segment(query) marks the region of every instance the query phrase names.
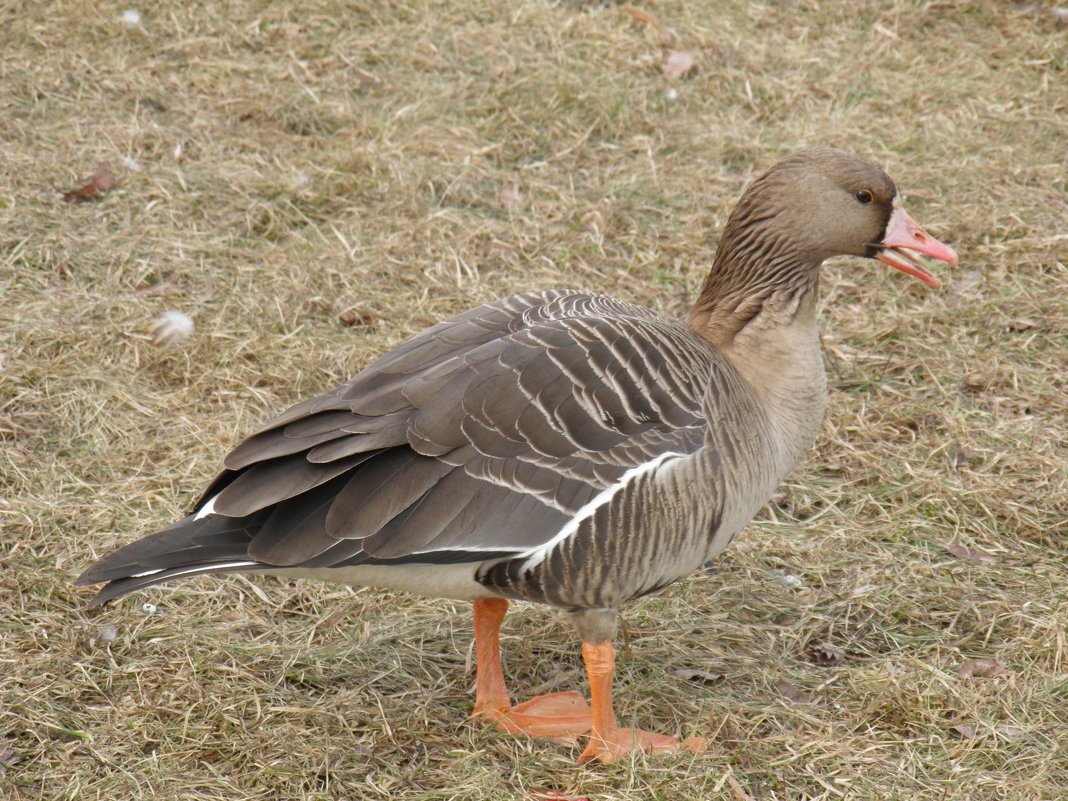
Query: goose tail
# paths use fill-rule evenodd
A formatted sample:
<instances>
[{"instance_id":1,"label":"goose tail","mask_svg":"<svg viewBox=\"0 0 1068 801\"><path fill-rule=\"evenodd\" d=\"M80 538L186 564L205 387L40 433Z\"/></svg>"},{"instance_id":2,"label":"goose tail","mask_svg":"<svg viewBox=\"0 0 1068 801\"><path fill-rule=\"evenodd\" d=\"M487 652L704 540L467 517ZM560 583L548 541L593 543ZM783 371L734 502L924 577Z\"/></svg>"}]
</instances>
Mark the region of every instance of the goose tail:
<instances>
[{"instance_id":1,"label":"goose tail","mask_svg":"<svg viewBox=\"0 0 1068 801\"><path fill-rule=\"evenodd\" d=\"M249 557L248 550L251 539L249 532L249 518L229 518L221 515L198 518L192 514L176 524L115 551L97 562L80 576L75 583L82 586L106 583L90 603L91 608L121 597L133 591L176 579L212 573L236 572L263 569L269 567Z\"/></svg>"}]
</instances>

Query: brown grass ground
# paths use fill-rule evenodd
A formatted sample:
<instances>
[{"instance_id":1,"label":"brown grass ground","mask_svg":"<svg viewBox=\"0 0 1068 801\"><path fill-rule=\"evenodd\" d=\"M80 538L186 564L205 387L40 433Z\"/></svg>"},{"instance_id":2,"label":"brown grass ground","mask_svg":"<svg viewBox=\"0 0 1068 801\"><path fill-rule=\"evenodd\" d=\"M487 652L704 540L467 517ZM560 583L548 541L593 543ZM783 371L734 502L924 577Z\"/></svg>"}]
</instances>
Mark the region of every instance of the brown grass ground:
<instances>
[{"instance_id":1,"label":"brown grass ground","mask_svg":"<svg viewBox=\"0 0 1068 801\"><path fill-rule=\"evenodd\" d=\"M16 799L522 799L549 792L590 799L1063 799L1068 791L1068 544L1066 540L1066 148L1068 124L1068 31L1045 6L989 2L658 2L645 6L679 34L671 45L612 5L475 0L154 3L137 26L119 20L128 3L72 2L4 4L0 13L0 543L0 796ZM912 213L962 254L941 292L855 259L828 266L824 322L833 393L820 445L788 483L789 497L756 522L717 567L628 610L630 644L618 677L620 711L643 725L712 737L709 754L577 769L568 748L489 733L467 721L473 677L464 604L263 579L204 579L150 591L96 614L70 581L98 555L176 518L239 437L291 402L334 385L429 322L518 289L577 285L680 311L702 278L727 211L753 173L804 143L849 146L882 162L907 192ZM520 607L506 625L506 662L516 695L582 686L575 637L551 611ZM152 346L151 320L172 307L196 319L195 337L169 349ZM121 180L100 202L70 205L58 197L100 166ZM697 74L670 82L659 68L673 47L698 51ZM1007 668L999 677L963 678L956 670L969 658L1000 658ZM835 665L819 665L813 649L828 642L843 652ZM794 703L784 682L808 692L815 703ZM946 552L944 542L976 550L972 561ZM344 326L338 314L351 310L371 325ZM700 682L675 675L695 669L720 677ZM786 587L774 570L799 576L802 587Z\"/></svg>"}]
</instances>

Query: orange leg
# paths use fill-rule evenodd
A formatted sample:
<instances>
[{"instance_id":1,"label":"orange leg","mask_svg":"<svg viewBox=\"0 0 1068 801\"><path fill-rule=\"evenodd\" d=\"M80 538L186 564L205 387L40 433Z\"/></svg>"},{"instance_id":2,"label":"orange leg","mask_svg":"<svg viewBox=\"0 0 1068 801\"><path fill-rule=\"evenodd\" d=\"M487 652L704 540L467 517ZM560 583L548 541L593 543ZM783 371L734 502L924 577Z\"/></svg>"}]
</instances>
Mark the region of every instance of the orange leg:
<instances>
[{"instance_id":1,"label":"orange leg","mask_svg":"<svg viewBox=\"0 0 1068 801\"><path fill-rule=\"evenodd\" d=\"M500 662L499 629L508 609L508 601L504 599L487 599L473 601L474 624L474 635L476 655L476 693L474 715L482 715L494 712L506 712L511 706Z\"/></svg>"},{"instance_id":2,"label":"orange leg","mask_svg":"<svg viewBox=\"0 0 1068 801\"><path fill-rule=\"evenodd\" d=\"M589 742L577 761L581 764L593 758L607 763L617 759L636 748L656 753L674 753L685 749L698 753L704 750L706 743L702 738L689 738L683 741L678 738L651 733L644 730L618 727L612 703L612 688L615 660L615 650L611 642L597 643L584 642L582 650L589 679L592 707L592 730Z\"/></svg>"},{"instance_id":3,"label":"orange leg","mask_svg":"<svg viewBox=\"0 0 1068 801\"><path fill-rule=\"evenodd\" d=\"M497 722L497 728L510 733L554 739L569 744L577 744L577 738L591 729L591 712L583 696L577 693L558 693L540 696L513 707L511 706L500 662L499 629L508 608L508 602L503 599L488 599L474 601L474 631L476 658L476 697L473 715Z\"/></svg>"}]
</instances>

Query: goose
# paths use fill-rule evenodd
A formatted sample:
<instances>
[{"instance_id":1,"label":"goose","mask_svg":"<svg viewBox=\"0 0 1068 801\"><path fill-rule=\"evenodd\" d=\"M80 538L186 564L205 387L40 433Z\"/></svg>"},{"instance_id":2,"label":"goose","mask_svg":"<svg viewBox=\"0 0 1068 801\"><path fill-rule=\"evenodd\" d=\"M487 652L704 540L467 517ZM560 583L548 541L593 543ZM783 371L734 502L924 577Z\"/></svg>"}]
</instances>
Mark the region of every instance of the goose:
<instances>
[{"instance_id":1,"label":"goose","mask_svg":"<svg viewBox=\"0 0 1068 801\"><path fill-rule=\"evenodd\" d=\"M906 212L893 182L880 168L852 152L811 147L788 156L751 183L730 215L704 286L685 321L608 296L575 290L531 291L492 302L430 327L386 354L341 387L294 405L236 446L186 518L101 558L76 581L81 585L104 583L92 606L174 578L229 572L267 573L472 601L476 672L474 714L511 733L575 743L588 734L579 762L616 760L634 749L655 752L701 751L705 743L618 726L612 700L617 614L622 605L677 581L715 557L734 539L814 441L824 412L826 389L816 317L820 265L831 256L850 255L878 260L937 288L938 280L913 253L955 265L956 253L924 231ZM511 601L539 602L566 612L581 640L590 696L562 691L512 705L501 667L499 629Z\"/></svg>"}]
</instances>

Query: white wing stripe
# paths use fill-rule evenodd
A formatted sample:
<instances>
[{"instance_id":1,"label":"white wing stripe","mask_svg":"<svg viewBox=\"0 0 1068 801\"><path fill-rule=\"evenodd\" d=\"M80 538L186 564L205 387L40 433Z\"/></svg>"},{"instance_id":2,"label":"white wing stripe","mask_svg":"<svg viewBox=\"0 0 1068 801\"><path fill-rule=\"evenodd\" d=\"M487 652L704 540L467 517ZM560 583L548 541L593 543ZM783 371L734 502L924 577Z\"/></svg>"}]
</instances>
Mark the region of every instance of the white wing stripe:
<instances>
[{"instance_id":1,"label":"white wing stripe","mask_svg":"<svg viewBox=\"0 0 1068 801\"><path fill-rule=\"evenodd\" d=\"M212 497L197 513L193 520L199 520L209 515L213 514L215 501L218 498L218 494Z\"/></svg>"},{"instance_id":2,"label":"white wing stripe","mask_svg":"<svg viewBox=\"0 0 1068 801\"><path fill-rule=\"evenodd\" d=\"M601 506L609 502L616 493L626 487L628 483L643 474L656 470L668 459L682 457L680 453L668 452L625 472L616 483L603 490L580 509L575 514L550 540L520 555L528 557L521 568L524 572L540 564L554 547L568 537L576 533L583 520L591 516Z\"/></svg>"},{"instance_id":3,"label":"white wing stripe","mask_svg":"<svg viewBox=\"0 0 1068 801\"><path fill-rule=\"evenodd\" d=\"M188 575L194 575L199 573L210 572L221 570L257 567L270 567L259 562L246 560L241 561L214 563L205 563L168 573L167 580ZM138 577L145 576L164 571L149 571L132 577Z\"/></svg>"}]
</instances>

